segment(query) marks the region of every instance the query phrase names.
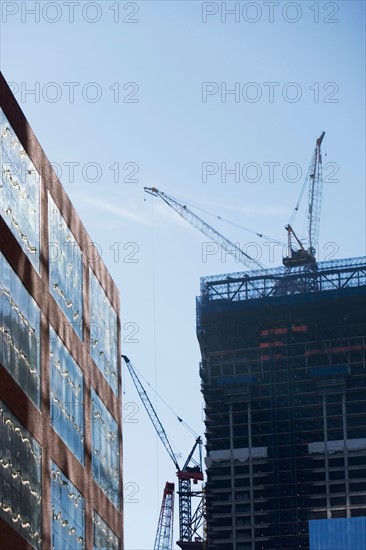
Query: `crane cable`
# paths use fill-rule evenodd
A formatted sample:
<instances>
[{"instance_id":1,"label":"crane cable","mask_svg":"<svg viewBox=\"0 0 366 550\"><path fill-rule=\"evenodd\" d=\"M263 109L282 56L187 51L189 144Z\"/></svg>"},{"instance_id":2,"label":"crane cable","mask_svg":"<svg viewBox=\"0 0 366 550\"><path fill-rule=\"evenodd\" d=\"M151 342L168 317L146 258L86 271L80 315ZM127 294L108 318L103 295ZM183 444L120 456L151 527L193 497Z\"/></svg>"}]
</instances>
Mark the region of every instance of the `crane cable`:
<instances>
[{"instance_id":1,"label":"crane cable","mask_svg":"<svg viewBox=\"0 0 366 550\"><path fill-rule=\"evenodd\" d=\"M172 408L158 392L143 375L133 364L133 369L136 371L139 376L154 393L165 405L182 425L197 439L199 437L197 433L190 427L188 423L183 420Z\"/></svg>"},{"instance_id":2,"label":"crane cable","mask_svg":"<svg viewBox=\"0 0 366 550\"><path fill-rule=\"evenodd\" d=\"M186 205L197 210L205 213L219 220L238 228L253 234L261 238L264 238L270 241L278 244L282 246L287 246L283 242L268 236L262 233L259 233L235 222L233 222L219 215L213 213L190 203L186 202Z\"/></svg>"},{"instance_id":3,"label":"crane cable","mask_svg":"<svg viewBox=\"0 0 366 550\"><path fill-rule=\"evenodd\" d=\"M294 210L289 221L289 225L293 225L292 224L296 215L298 211L308 182L308 175L307 175L304 181L299 197Z\"/></svg>"},{"instance_id":4,"label":"crane cable","mask_svg":"<svg viewBox=\"0 0 366 550\"><path fill-rule=\"evenodd\" d=\"M157 358L156 339L156 295L155 272L155 235L154 212L154 206L152 203L152 233L151 231L152 239L152 276L153 298L153 328L154 350L154 373L155 385L157 385L157 363L156 356ZM156 475L157 495L158 495L160 481L159 478L159 452L158 441L156 441L155 454L156 452ZM159 500L157 496L158 502L157 503L159 507Z\"/></svg>"},{"instance_id":5,"label":"crane cable","mask_svg":"<svg viewBox=\"0 0 366 550\"><path fill-rule=\"evenodd\" d=\"M307 184L309 179L309 172L313 162L314 154L314 152L310 163L308 174L307 172L307 174L305 179L297 202L295 208L289 221L289 225L292 225L294 219L299 209L305 190ZM325 143L325 156L327 156L326 147L326 140Z\"/></svg>"},{"instance_id":6,"label":"crane cable","mask_svg":"<svg viewBox=\"0 0 366 550\"><path fill-rule=\"evenodd\" d=\"M157 382L157 363L156 356L157 358L156 341L156 306L155 283L155 254L154 213L154 206L152 200L152 207L153 229L152 233L153 249L153 298L154 320L153 324L154 328L154 369L155 387ZM167 407L184 427L196 438L198 437L198 434L179 416L159 394L155 388L150 384L138 370L134 367L135 369L152 390L155 394Z\"/></svg>"}]
</instances>

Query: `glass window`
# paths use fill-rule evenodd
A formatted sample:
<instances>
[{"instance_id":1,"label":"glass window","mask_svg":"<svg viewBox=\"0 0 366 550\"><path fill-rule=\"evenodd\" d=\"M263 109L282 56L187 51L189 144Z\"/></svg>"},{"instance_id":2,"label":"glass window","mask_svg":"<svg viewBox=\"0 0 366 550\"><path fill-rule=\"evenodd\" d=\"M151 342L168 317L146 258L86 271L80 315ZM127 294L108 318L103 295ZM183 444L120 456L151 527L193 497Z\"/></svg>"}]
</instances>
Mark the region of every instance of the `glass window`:
<instances>
[{"instance_id":1,"label":"glass window","mask_svg":"<svg viewBox=\"0 0 366 550\"><path fill-rule=\"evenodd\" d=\"M0 251L0 361L31 400L39 407L40 403L40 310L36 303L27 291Z\"/></svg>"},{"instance_id":2,"label":"glass window","mask_svg":"<svg viewBox=\"0 0 366 550\"><path fill-rule=\"evenodd\" d=\"M50 291L53 296L80 338L82 338L82 257L80 248L61 214L50 195L48 195L49 213L49 277Z\"/></svg>"},{"instance_id":3,"label":"glass window","mask_svg":"<svg viewBox=\"0 0 366 550\"><path fill-rule=\"evenodd\" d=\"M18 139L3 111L0 108L1 130L1 155L2 183L0 187L0 207L1 215L36 269L39 271L40 209L40 176Z\"/></svg>"},{"instance_id":4,"label":"glass window","mask_svg":"<svg viewBox=\"0 0 366 550\"><path fill-rule=\"evenodd\" d=\"M93 478L118 510L120 506L119 487L119 429L117 423L108 410L93 388L90 396L92 396L92 464Z\"/></svg>"},{"instance_id":5,"label":"glass window","mask_svg":"<svg viewBox=\"0 0 366 550\"><path fill-rule=\"evenodd\" d=\"M117 315L104 291L94 273L90 269L90 310L91 354L94 361L116 395L118 392L117 351Z\"/></svg>"},{"instance_id":6,"label":"glass window","mask_svg":"<svg viewBox=\"0 0 366 550\"><path fill-rule=\"evenodd\" d=\"M41 549L41 447L0 399L0 516L7 522L25 539L36 549Z\"/></svg>"},{"instance_id":7,"label":"glass window","mask_svg":"<svg viewBox=\"0 0 366 550\"><path fill-rule=\"evenodd\" d=\"M51 425L82 464L84 463L84 420L83 397L83 373L52 327L50 325L50 384L51 420Z\"/></svg>"},{"instance_id":8,"label":"glass window","mask_svg":"<svg viewBox=\"0 0 366 550\"><path fill-rule=\"evenodd\" d=\"M117 537L114 533L97 513L93 510L94 542L93 546L94 550L118 550L119 546L119 541Z\"/></svg>"},{"instance_id":9,"label":"glass window","mask_svg":"<svg viewBox=\"0 0 366 550\"><path fill-rule=\"evenodd\" d=\"M75 550L85 548L85 534L84 499L82 495L65 475L61 471L55 463L51 460L51 504L52 508L51 535L51 548L54 550Z\"/></svg>"}]
</instances>

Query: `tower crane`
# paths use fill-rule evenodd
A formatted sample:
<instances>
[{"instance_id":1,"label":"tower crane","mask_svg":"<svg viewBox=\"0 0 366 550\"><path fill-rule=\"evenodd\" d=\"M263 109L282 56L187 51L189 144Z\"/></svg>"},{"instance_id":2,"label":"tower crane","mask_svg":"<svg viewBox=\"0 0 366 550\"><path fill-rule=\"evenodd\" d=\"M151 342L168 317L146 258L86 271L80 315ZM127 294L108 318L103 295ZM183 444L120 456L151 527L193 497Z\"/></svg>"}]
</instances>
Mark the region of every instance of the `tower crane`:
<instances>
[{"instance_id":1,"label":"tower crane","mask_svg":"<svg viewBox=\"0 0 366 550\"><path fill-rule=\"evenodd\" d=\"M184 219L211 240L221 246L224 251L231 254L242 263L251 269L255 268L264 269L264 266L243 251L238 246L222 235L203 220L182 204L172 197L154 187L150 188L144 187L146 193L159 197Z\"/></svg>"},{"instance_id":2,"label":"tower crane","mask_svg":"<svg viewBox=\"0 0 366 550\"><path fill-rule=\"evenodd\" d=\"M314 268L316 264L315 253L319 234L322 187L323 182L322 175L322 165L321 146L325 133L324 131L316 141L316 145L304 184L299 199L289 223L285 227L288 239L288 256L283 258L283 264L288 268L299 266L308 266ZM252 258L237 246L209 225L176 199L154 187L143 187L146 193L159 197L185 220L214 242L220 245L224 251L231 254L246 267L264 269L260 262ZM308 245L307 250L303 243L297 236L293 228L292 223L297 212L305 189L309 183L308 206L308 224L307 235Z\"/></svg>"},{"instance_id":3,"label":"tower crane","mask_svg":"<svg viewBox=\"0 0 366 550\"><path fill-rule=\"evenodd\" d=\"M203 547L203 540L199 533L199 529L204 524L202 499L203 497L202 491L196 491L192 490L192 481L195 486L199 481L203 481L202 460L202 441L201 437L197 437L193 446L182 468L179 465L163 426L135 370L127 356L122 355L137 391L158 435L177 470L179 503L179 523L180 539L177 543L179 547L189 550L201 550ZM200 501L196 510L192 516L192 497L199 497ZM194 458L197 449L199 456L198 462Z\"/></svg>"},{"instance_id":4,"label":"tower crane","mask_svg":"<svg viewBox=\"0 0 366 550\"><path fill-rule=\"evenodd\" d=\"M174 506L174 491L175 487L174 483L167 482L164 489L162 502L157 531L154 546L154 550L172 550L173 538L173 528Z\"/></svg>"},{"instance_id":5,"label":"tower crane","mask_svg":"<svg viewBox=\"0 0 366 550\"><path fill-rule=\"evenodd\" d=\"M319 235L322 189L323 185L321 145L325 134L324 130L317 140L314 151L305 181L298 201L289 223L285 228L288 234L288 256L283 259L283 264L287 267L292 267L306 265L312 267L316 267L316 262L315 253ZM308 246L306 250L302 242L296 235L291 225L298 210L305 187L309 184L307 224L307 236ZM297 250L294 246L293 239L297 242Z\"/></svg>"}]
</instances>

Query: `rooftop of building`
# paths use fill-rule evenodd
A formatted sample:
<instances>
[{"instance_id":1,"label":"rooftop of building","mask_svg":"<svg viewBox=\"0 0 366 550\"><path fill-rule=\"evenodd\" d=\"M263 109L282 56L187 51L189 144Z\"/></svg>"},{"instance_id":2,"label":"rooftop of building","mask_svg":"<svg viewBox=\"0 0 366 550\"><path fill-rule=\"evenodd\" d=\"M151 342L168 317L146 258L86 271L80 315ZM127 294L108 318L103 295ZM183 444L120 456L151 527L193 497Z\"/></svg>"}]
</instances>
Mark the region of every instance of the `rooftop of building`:
<instances>
[{"instance_id":1,"label":"rooftop of building","mask_svg":"<svg viewBox=\"0 0 366 550\"><path fill-rule=\"evenodd\" d=\"M314 269L303 267L294 267L290 269L283 266L261 270L215 275L201 278L201 292L197 302L199 307L214 301L237 302L283 296L300 295L345 289L366 288L366 256L350 258L319 262Z\"/></svg>"}]
</instances>

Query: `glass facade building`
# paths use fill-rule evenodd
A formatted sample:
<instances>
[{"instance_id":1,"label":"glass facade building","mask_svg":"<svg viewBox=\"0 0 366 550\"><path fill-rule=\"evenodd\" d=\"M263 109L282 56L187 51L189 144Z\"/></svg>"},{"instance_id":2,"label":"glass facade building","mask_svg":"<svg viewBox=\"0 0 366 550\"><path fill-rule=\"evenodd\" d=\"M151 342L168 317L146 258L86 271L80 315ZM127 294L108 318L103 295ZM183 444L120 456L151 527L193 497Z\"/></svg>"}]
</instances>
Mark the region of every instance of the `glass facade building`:
<instances>
[{"instance_id":1,"label":"glass facade building","mask_svg":"<svg viewBox=\"0 0 366 550\"><path fill-rule=\"evenodd\" d=\"M119 293L90 238L4 79L0 73L1 159L2 178L0 188L0 548L48 550L106 549L123 550L122 456Z\"/></svg>"}]
</instances>

